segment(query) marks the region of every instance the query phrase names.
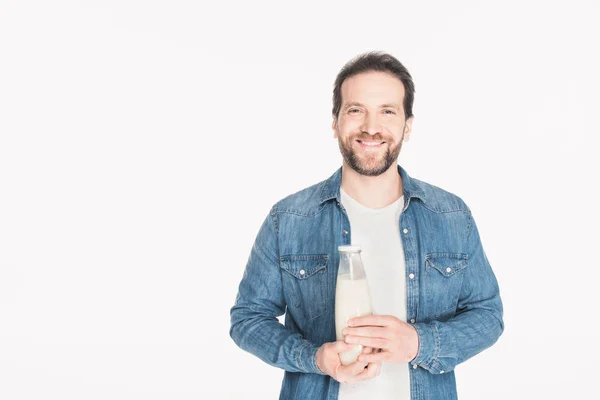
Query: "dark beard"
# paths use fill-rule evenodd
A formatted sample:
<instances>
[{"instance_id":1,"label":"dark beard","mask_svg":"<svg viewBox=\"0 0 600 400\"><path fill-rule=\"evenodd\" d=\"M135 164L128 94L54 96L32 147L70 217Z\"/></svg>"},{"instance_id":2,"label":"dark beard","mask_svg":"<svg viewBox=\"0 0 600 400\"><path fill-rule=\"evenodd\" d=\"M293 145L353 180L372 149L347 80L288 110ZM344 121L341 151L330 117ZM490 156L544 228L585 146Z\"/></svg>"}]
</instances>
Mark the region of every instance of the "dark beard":
<instances>
[{"instance_id":1,"label":"dark beard","mask_svg":"<svg viewBox=\"0 0 600 400\"><path fill-rule=\"evenodd\" d=\"M347 147L339 140L339 147L344 160L348 166L360 174L367 176L379 176L389 169L394 163L396 163L401 149L402 139L394 149L389 144L382 160L372 167L368 167L362 163L359 157L352 148L352 143ZM354 141L353 137L352 141Z\"/></svg>"}]
</instances>

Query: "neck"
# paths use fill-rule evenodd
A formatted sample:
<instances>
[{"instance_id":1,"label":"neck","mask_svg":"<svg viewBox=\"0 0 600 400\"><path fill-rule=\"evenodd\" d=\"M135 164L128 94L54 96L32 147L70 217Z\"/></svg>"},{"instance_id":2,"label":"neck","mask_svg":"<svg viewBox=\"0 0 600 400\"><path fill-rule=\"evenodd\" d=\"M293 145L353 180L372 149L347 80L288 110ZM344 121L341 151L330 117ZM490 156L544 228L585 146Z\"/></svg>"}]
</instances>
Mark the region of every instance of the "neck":
<instances>
[{"instance_id":1,"label":"neck","mask_svg":"<svg viewBox=\"0 0 600 400\"><path fill-rule=\"evenodd\" d=\"M385 172L378 176L368 176L362 175L352 169L344 162L342 169L342 178L341 187L348 195L363 205L370 208L382 208L392 203L400 198L403 194L403 189L401 177L398 171L396 162Z\"/></svg>"}]
</instances>

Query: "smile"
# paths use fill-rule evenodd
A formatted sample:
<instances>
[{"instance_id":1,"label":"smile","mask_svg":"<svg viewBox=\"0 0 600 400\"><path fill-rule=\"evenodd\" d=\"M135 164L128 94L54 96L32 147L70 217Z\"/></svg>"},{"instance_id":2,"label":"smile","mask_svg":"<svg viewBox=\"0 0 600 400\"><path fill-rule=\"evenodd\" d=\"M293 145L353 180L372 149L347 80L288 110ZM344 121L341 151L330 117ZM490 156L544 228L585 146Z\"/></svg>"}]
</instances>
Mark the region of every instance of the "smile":
<instances>
[{"instance_id":1,"label":"smile","mask_svg":"<svg viewBox=\"0 0 600 400\"><path fill-rule=\"evenodd\" d=\"M380 148L387 142L377 141L371 141L357 140L357 141L360 145L362 148L375 149Z\"/></svg>"}]
</instances>

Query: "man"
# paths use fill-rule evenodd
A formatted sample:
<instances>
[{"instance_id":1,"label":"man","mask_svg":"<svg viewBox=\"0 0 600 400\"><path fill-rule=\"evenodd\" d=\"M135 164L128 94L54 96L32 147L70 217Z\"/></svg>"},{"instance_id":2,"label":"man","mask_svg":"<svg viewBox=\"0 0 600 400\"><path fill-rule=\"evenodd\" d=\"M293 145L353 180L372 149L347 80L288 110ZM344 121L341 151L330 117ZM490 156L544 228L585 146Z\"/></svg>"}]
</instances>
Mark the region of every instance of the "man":
<instances>
[{"instance_id":1,"label":"man","mask_svg":"<svg viewBox=\"0 0 600 400\"><path fill-rule=\"evenodd\" d=\"M326 180L287 197L274 205L261 227L252 248L231 314L231 336L238 346L272 365L285 370L280 399L457 399L454 367L495 343L503 331L502 306L497 282L481 244L477 227L469 209L459 197L434 186L410 177L397 162L402 143L409 139L413 117L414 86L411 75L397 59L385 53L372 52L358 56L343 67L335 80L333 100L333 131L343 157L342 167ZM334 309L339 245L360 243L373 303L373 315L351 319L344 333L344 341L336 341ZM356 344L362 344L365 349L354 364L341 366L338 354ZM285 327L275 317L285 314Z\"/></svg>"}]
</instances>

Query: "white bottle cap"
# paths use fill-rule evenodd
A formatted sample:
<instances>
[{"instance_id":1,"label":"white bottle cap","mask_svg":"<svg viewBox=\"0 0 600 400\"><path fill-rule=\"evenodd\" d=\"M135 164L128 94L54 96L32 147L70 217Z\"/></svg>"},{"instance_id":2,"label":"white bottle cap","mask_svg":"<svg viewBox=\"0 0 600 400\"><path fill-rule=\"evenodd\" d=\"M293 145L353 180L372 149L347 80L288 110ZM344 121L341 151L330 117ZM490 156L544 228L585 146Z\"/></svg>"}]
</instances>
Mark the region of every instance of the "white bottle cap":
<instances>
[{"instance_id":1,"label":"white bottle cap","mask_svg":"<svg viewBox=\"0 0 600 400\"><path fill-rule=\"evenodd\" d=\"M361 252L361 248L360 245L340 245L342 246L338 246L338 251L343 252L352 252L350 253L357 252Z\"/></svg>"}]
</instances>

